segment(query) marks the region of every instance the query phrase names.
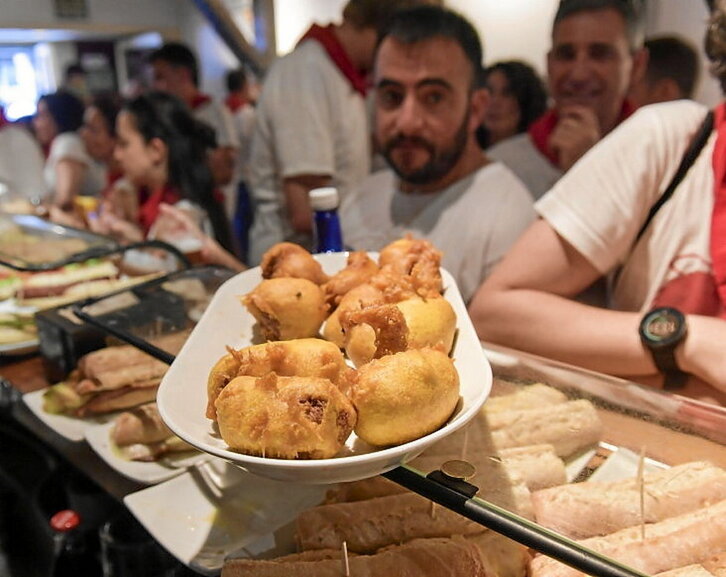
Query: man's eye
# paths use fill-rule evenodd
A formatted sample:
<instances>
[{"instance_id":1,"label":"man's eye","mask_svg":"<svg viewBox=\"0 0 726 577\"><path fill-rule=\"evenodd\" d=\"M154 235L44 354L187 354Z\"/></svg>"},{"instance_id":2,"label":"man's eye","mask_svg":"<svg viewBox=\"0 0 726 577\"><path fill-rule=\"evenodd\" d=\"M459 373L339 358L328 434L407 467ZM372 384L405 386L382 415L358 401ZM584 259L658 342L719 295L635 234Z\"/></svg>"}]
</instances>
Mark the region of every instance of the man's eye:
<instances>
[{"instance_id":1,"label":"man's eye","mask_svg":"<svg viewBox=\"0 0 726 577\"><path fill-rule=\"evenodd\" d=\"M575 58L575 51L570 47L565 46L556 48L553 52L553 55L556 60L563 61L567 61L571 60Z\"/></svg>"},{"instance_id":2,"label":"man's eye","mask_svg":"<svg viewBox=\"0 0 726 577\"><path fill-rule=\"evenodd\" d=\"M387 108L392 108L398 106L402 102L403 98L402 94L394 91L379 91L378 96L379 103L383 106Z\"/></svg>"},{"instance_id":3,"label":"man's eye","mask_svg":"<svg viewBox=\"0 0 726 577\"><path fill-rule=\"evenodd\" d=\"M437 92L430 92L424 95L423 99L424 103L428 106L432 106L440 104L444 99L444 94L440 92L436 91Z\"/></svg>"},{"instance_id":4,"label":"man's eye","mask_svg":"<svg viewBox=\"0 0 726 577\"><path fill-rule=\"evenodd\" d=\"M607 45L592 45L589 51L590 57L594 60L606 60L612 58L615 54L615 50L611 46Z\"/></svg>"}]
</instances>

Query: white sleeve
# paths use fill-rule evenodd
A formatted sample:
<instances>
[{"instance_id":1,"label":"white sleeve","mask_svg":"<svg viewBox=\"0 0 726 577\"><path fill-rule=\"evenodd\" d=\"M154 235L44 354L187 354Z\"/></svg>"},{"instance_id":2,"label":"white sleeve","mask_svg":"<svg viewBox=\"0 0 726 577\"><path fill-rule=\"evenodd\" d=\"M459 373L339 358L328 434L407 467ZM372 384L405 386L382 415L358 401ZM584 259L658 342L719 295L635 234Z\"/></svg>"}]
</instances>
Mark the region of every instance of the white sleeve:
<instances>
[{"instance_id":1,"label":"white sleeve","mask_svg":"<svg viewBox=\"0 0 726 577\"><path fill-rule=\"evenodd\" d=\"M51 145L49 157L56 163L62 160L72 160L86 165L90 165L90 158L87 153L84 145L79 135L74 132L66 132L55 137Z\"/></svg>"},{"instance_id":2,"label":"white sleeve","mask_svg":"<svg viewBox=\"0 0 726 577\"><path fill-rule=\"evenodd\" d=\"M691 102L678 102L645 107L623 123L593 148L561 178L559 182L534 206L537 212L568 242L603 274L620 264L628 252L651 207L670 181L690 140L705 115L706 108Z\"/></svg>"}]
</instances>

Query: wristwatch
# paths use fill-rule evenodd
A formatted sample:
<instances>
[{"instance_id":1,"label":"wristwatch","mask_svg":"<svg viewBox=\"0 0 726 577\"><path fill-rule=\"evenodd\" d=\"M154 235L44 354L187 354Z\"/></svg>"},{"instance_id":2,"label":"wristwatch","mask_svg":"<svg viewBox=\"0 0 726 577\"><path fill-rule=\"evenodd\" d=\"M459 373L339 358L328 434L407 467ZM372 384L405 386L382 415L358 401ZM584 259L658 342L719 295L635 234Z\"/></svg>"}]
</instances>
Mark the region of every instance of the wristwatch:
<instances>
[{"instance_id":1,"label":"wristwatch","mask_svg":"<svg viewBox=\"0 0 726 577\"><path fill-rule=\"evenodd\" d=\"M661 307L652 310L645 315L641 321L639 328L641 341L650 352L659 371L665 375L664 388L668 390L678 389L685 385L688 375L679 369L674 354L676 347L686 338L687 328L685 317L679 310L669 307Z\"/></svg>"}]
</instances>

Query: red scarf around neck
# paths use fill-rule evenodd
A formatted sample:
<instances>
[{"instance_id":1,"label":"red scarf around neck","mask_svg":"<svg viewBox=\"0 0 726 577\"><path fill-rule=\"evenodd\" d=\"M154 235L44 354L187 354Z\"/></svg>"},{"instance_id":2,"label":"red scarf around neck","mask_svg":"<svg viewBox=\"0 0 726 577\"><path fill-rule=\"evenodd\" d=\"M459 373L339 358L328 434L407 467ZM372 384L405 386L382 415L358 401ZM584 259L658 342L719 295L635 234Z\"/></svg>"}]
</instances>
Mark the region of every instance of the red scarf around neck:
<instances>
[{"instance_id":1,"label":"red scarf around neck","mask_svg":"<svg viewBox=\"0 0 726 577\"><path fill-rule=\"evenodd\" d=\"M140 191L140 205L138 215L138 221L146 237L151 227L159 215L159 207L162 202L168 204L172 205L182 199L177 191L168 185L152 191L146 190Z\"/></svg>"},{"instance_id":2,"label":"red scarf around neck","mask_svg":"<svg viewBox=\"0 0 726 577\"><path fill-rule=\"evenodd\" d=\"M712 160L714 179L714 204L711 223L710 246L713 274L721 305L721 318L726 318L726 103L722 103L714 110L714 124L717 136L713 151Z\"/></svg>"},{"instance_id":3,"label":"red scarf around neck","mask_svg":"<svg viewBox=\"0 0 726 577\"><path fill-rule=\"evenodd\" d=\"M556 152L549 149L549 139L559 120L558 112L554 109L550 109L532 124L528 130L529 135L534 145L553 165L558 166L558 158ZM619 124L633 113L635 108L627 99L623 104L616 124Z\"/></svg>"},{"instance_id":4,"label":"red scarf around neck","mask_svg":"<svg viewBox=\"0 0 726 577\"><path fill-rule=\"evenodd\" d=\"M211 97L205 94L201 93L196 93L189 103L191 110L195 110L205 104L211 101Z\"/></svg>"},{"instance_id":5,"label":"red scarf around neck","mask_svg":"<svg viewBox=\"0 0 726 577\"><path fill-rule=\"evenodd\" d=\"M334 27L331 25L324 27L314 24L301 38L300 43L308 39L315 40L321 44L331 59L353 87L353 89L365 97L367 89L367 82L365 74L360 70L355 67L334 32Z\"/></svg>"},{"instance_id":6,"label":"red scarf around neck","mask_svg":"<svg viewBox=\"0 0 726 577\"><path fill-rule=\"evenodd\" d=\"M247 105L248 105L249 101L244 97L240 95L236 94L229 94L225 100L225 104L228 109L233 113L237 112L240 109Z\"/></svg>"}]
</instances>

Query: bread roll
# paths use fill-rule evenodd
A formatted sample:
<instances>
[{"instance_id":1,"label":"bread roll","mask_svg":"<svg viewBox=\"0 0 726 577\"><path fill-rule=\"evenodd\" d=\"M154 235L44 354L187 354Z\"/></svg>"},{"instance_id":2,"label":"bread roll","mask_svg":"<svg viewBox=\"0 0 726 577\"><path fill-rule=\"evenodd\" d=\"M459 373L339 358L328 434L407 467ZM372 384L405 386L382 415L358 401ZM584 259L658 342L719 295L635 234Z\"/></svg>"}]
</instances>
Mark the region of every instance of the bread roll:
<instances>
[{"instance_id":1,"label":"bread roll","mask_svg":"<svg viewBox=\"0 0 726 577\"><path fill-rule=\"evenodd\" d=\"M555 487L535 492L532 498L538 523L572 538L583 538L611 533L623 528L640 524L642 520L651 523L710 505L726 499L726 471L706 462L692 462L644 475L643 509L641 518L641 494L639 481L634 478L609 482L592 481Z\"/></svg>"},{"instance_id":2,"label":"bread roll","mask_svg":"<svg viewBox=\"0 0 726 577\"><path fill-rule=\"evenodd\" d=\"M482 526L442 506L433 506L431 501L414 493L405 493L356 502L324 505L302 512L296 522L296 534L300 549L337 549L346 541L348 550L360 553L371 553L385 546L409 541L416 538L445 537L458 534L465 535L478 533L484 530Z\"/></svg>"},{"instance_id":3,"label":"bread roll","mask_svg":"<svg viewBox=\"0 0 726 577\"><path fill-rule=\"evenodd\" d=\"M523 410L564 403L568 400L566 395L560 391L554 388L541 383L534 384L522 387L514 393L496 396L490 396L486 401L483 407L484 414L491 414L502 411Z\"/></svg>"},{"instance_id":4,"label":"bread roll","mask_svg":"<svg viewBox=\"0 0 726 577\"><path fill-rule=\"evenodd\" d=\"M686 566L664 572L658 573L655 577L726 577L726 549L724 552L716 555L700 563Z\"/></svg>"},{"instance_id":5,"label":"bread roll","mask_svg":"<svg viewBox=\"0 0 726 577\"><path fill-rule=\"evenodd\" d=\"M581 544L633 568L648 574L652 574L704 561L716 554L723 552L726 544L726 500L715 505L687 513L645 526L645 540L641 539L641 527L637 526L624 529L603 537L595 537L580 541ZM545 556L539 555L531 562L531 577L578 577L583 574L572 568Z\"/></svg>"},{"instance_id":6,"label":"bread roll","mask_svg":"<svg viewBox=\"0 0 726 577\"><path fill-rule=\"evenodd\" d=\"M408 576L427 577L484 577L488 575L480 558L476 546L462 539L420 539L384 550L373 555L350 556L348 560L350 577L366 576L385 577L403 577ZM222 577L340 577L345 574L342 558L316 561L281 562L277 560L267 561L255 561L247 559L232 559L226 561L222 571Z\"/></svg>"}]
</instances>

